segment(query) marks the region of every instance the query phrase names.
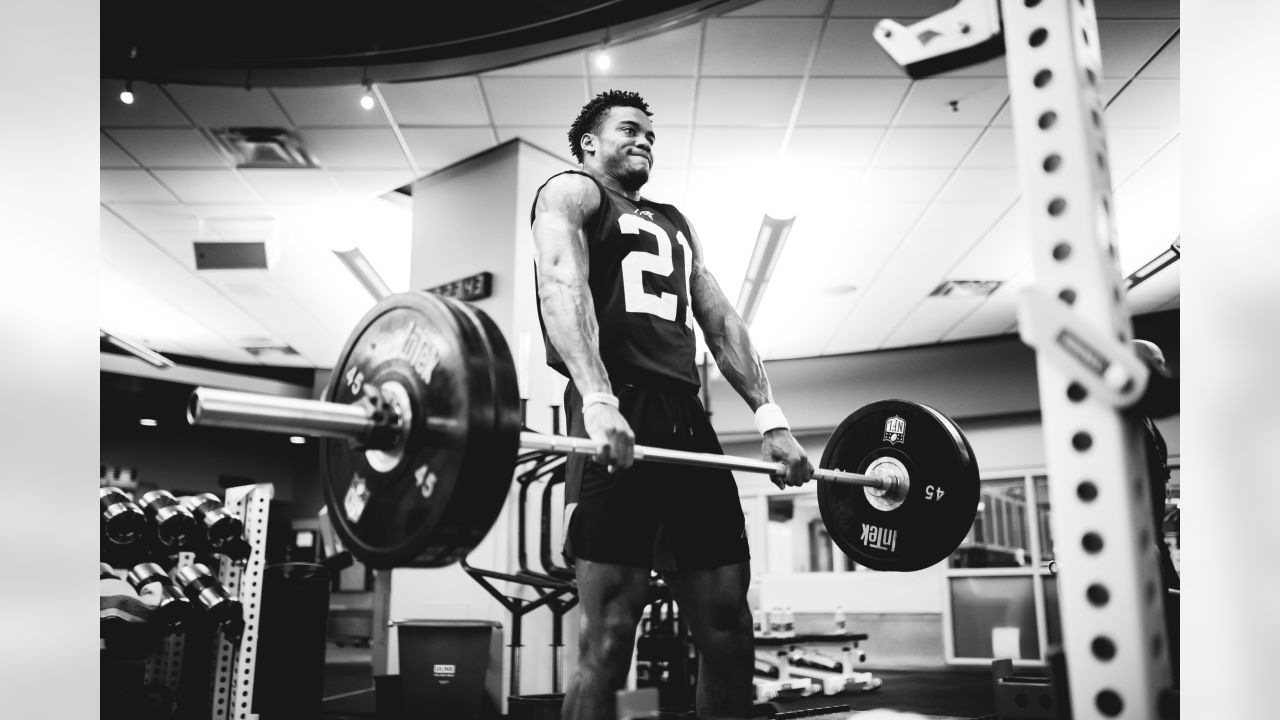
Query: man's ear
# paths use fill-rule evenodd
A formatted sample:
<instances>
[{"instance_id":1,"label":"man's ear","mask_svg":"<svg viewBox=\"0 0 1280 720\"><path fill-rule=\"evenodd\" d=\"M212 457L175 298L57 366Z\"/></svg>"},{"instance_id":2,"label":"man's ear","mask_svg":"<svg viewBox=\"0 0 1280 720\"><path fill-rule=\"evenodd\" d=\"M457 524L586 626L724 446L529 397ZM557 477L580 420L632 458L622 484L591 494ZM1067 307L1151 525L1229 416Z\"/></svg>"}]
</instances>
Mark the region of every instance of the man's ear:
<instances>
[{"instance_id":1,"label":"man's ear","mask_svg":"<svg viewBox=\"0 0 1280 720\"><path fill-rule=\"evenodd\" d=\"M584 155L589 154L593 154L595 149L596 139L595 135L588 133L584 133L581 138L580 145Z\"/></svg>"}]
</instances>

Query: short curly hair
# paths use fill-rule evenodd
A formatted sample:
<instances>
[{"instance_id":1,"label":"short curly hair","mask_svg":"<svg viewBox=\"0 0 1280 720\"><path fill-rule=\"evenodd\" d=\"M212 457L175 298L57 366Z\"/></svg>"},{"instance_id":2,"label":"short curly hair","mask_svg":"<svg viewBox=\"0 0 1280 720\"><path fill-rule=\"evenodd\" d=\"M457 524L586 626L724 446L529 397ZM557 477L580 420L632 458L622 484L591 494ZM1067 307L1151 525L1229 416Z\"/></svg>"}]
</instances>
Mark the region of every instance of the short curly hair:
<instances>
[{"instance_id":1,"label":"short curly hair","mask_svg":"<svg viewBox=\"0 0 1280 720\"><path fill-rule=\"evenodd\" d=\"M612 107L632 107L640 110L650 117L653 115L646 101L636 91L608 90L598 94L583 107L568 132L568 138L572 153L579 163L583 163L583 153L580 142L585 134L598 131L600 121Z\"/></svg>"}]
</instances>

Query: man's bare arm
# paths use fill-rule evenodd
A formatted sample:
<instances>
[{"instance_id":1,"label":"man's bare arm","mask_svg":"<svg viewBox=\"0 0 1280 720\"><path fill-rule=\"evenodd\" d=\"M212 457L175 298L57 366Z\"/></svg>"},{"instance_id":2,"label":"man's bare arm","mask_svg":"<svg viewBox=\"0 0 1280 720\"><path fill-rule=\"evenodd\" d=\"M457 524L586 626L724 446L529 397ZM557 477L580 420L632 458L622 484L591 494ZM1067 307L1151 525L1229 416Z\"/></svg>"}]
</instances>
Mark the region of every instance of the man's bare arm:
<instances>
[{"instance_id":1,"label":"man's bare arm","mask_svg":"<svg viewBox=\"0 0 1280 720\"><path fill-rule=\"evenodd\" d=\"M577 174L563 174L551 179L538 195L533 226L534 259L537 270L537 290L548 338L559 353L577 389L584 397L591 393L613 394L609 379L599 351L599 328L588 282L589 264L585 223L599 206L601 200L598 189L590 179ZM597 460L621 468L631 466L634 435L616 407L596 404L582 408L589 437L602 445Z\"/></svg>"},{"instance_id":2,"label":"man's bare arm","mask_svg":"<svg viewBox=\"0 0 1280 720\"><path fill-rule=\"evenodd\" d=\"M750 339L747 324L728 300L715 279L705 266L701 244L691 226L689 239L693 260L690 276L690 300L695 318L702 329L709 348L723 375L754 412L762 406L773 402L772 391L760 357ZM802 447L786 427L778 427L763 433L762 452L763 457L786 464L786 476L773 479L776 485L800 486L812 478L813 468Z\"/></svg>"}]
</instances>

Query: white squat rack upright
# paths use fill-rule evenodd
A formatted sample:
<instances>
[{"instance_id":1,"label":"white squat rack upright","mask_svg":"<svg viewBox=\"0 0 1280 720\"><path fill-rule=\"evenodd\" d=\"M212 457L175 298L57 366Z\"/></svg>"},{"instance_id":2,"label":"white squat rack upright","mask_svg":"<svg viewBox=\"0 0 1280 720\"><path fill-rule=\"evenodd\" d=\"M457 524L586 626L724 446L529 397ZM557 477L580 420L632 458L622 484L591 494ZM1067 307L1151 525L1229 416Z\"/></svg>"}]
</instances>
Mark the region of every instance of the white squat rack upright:
<instances>
[{"instance_id":1,"label":"white squat rack upright","mask_svg":"<svg viewBox=\"0 0 1280 720\"><path fill-rule=\"evenodd\" d=\"M962 0L950 9L906 28L890 20L880 21L875 32L877 42L915 78L1005 54L1022 197L1030 223L1034 281L1020 297L1019 328L1024 341L1036 349L1040 400L1049 473L1063 649L1072 716L1077 719L1160 719L1163 695L1171 685L1169 642L1166 633L1144 449L1140 423L1121 412L1143 395L1150 374L1132 350L1133 332L1116 253L1114 208L1099 86L1102 76L1094 0Z\"/></svg>"}]
</instances>

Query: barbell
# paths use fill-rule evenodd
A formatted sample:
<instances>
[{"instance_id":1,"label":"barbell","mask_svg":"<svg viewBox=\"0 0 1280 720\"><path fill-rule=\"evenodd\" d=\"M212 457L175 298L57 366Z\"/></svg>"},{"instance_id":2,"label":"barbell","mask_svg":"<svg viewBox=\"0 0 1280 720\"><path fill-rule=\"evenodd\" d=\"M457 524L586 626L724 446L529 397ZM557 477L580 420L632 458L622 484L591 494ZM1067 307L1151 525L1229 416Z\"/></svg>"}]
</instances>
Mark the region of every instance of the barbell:
<instances>
[{"instance_id":1,"label":"barbell","mask_svg":"<svg viewBox=\"0 0 1280 720\"><path fill-rule=\"evenodd\" d=\"M371 567L441 567L460 560L484 539L505 503L520 447L552 454L597 455L600 445L588 439L521 431L519 390L510 350L497 327L484 312L467 303L420 291L384 297L366 314L346 343L320 401L197 387L190 396L186 413L191 424L320 437L320 476L333 526L351 553ZM978 468L970 445L953 421L933 408L907 400L882 400L858 409L835 429L814 472L821 514L831 540L855 561L873 569L906 571L925 568L947 557L960 544L974 522L979 496ZM637 445L634 460L723 468L778 476L786 472L782 463Z\"/></svg>"}]
</instances>

